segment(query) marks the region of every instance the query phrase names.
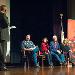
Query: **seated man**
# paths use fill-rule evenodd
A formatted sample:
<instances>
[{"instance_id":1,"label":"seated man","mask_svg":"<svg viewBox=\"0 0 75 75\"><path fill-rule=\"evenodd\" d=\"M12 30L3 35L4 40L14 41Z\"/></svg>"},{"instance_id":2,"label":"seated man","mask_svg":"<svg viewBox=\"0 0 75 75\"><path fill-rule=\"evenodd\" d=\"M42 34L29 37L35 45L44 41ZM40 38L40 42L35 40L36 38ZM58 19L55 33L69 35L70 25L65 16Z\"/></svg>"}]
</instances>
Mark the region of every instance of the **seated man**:
<instances>
[{"instance_id":1,"label":"seated man","mask_svg":"<svg viewBox=\"0 0 75 75\"><path fill-rule=\"evenodd\" d=\"M48 39L46 38L45 37L42 41L41 46L41 53L45 55L48 61L48 65L50 66L53 66L53 64L51 60L51 55L49 51Z\"/></svg>"},{"instance_id":2,"label":"seated man","mask_svg":"<svg viewBox=\"0 0 75 75\"><path fill-rule=\"evenodd\" d=\"M30 35L26 35L26 40L23 40L22 43L21 47L23 51L27 51L29 53L27 55L29 59L33 59L34 65L35 67L39 67L38 63L37 62L37 54L36 54L39 50L40 49L36 46L34 44L30 39Z\"/></svg>"},{"instance_id":3,"label":"seated man","mask_svg":"<svg viewBox=\"0 0 75 75\"><path fill-rule=\"evenodd\" d=\"M57 37L56 35L53 36L53 40L54 41L50 42L50 47L51 55L55 56L60 63L61 64L65 62L65 58L63 54L61 54L60 46L58 42Z\"/></svg>"}]
</instances>

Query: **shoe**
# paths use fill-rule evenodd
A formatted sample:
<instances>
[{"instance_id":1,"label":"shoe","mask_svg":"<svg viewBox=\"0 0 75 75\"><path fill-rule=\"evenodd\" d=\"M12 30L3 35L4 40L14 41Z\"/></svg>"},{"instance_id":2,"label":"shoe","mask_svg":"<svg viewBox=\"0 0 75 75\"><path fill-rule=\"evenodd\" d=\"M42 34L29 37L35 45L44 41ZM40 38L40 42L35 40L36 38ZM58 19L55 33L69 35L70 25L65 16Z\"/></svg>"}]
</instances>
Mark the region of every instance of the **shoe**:
<instances>
[{"instance_id":1,"label":"shoe","mask_svg":"<svg viewBox=\"0 0 75 75\"><path fill-rule=\"evenodd\" d=\"M1 71L5 71L9 70L5 67L1 68Z\"/></svg>"},{"instance_id":2,"label":"shoe","mask_svg":"<svg viewBox=\"0 0 75 75\"><path fill-rule=\"evenodd\" d=\"M60 63L61 66L65 66L66 65L66 61Z\"/></svg>"},{"instance_id":3,"label":"shoe","mask_svg":"<svg viewBox=\"0 0 75 75\"><path fill-rule=\"evenodd\" d=\"M51 68L53 68L55 67L51 65Z\"/></svg>"},{"instance_id":4,"label":"shoe","mask_svg":"<svg viewBox=\"0 0 75 75\"><path fill-rule=\"evenodd\" d=\"M62 63L59 64L62 65Z\"/></svg>"},{"instance_id":5,"label":"shoe","mask_svg":"<svg viewBox=\"0 0 75 75\"><path fill-rule=\"evenodd\" d=\"M1 67L0 70L1 72Z\"/></svg>"},{"instance_id":6,"label":"shoe","mask_svg":"<svg viewBox=\"0 0 75 75\"><path fill-rule=\"evenodd\" d=\"M37 68L41 68L40 67L39 65L37 65L33 67Z\"/></svg>"},{"instance_id":7,"label":"shoe","mask_svg":"<svg viewBox=\"0 0 75 75\"><path fill-rule=\"evenodd\" d=\"M66 61L62 62L62 65L65 66L66 65Z\"/></svg>"},{"instance_id":8,"label":"shoe","mask_svg":"<svg viewBox=\"0 0 75 75\"><path fill-rule=\"evenodd\" d=\"M54 68L54 66L53 65L49 65L49 68Z\"/></svg>"}]
</instances>

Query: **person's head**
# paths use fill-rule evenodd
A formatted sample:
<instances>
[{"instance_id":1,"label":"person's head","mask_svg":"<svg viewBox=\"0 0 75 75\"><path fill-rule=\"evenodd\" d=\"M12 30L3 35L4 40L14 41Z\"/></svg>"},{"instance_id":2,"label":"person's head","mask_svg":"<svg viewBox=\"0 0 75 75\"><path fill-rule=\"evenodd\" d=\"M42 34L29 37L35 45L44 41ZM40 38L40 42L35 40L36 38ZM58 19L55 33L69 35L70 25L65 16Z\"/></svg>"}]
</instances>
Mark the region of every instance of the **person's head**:
<instances>
[{"instance_id":1,"label":"person's head","mask_svg":"<svg viewBox=\"0 0 75 75\"><path fill-rule=\"evenodd\" d=\"M57 36L55 34L53 37L53 41L55 42L59 41L57 39Z\"/></svg>"},{"instance_id":2,"label":"person's head","mask_svg":"<svg viewBox=\"0 0 75 75\"><path fill-rule=\"evenodd\" d=\"M63 40L63 43L64 45L68 45L69 44L69 40L67 38Z\"/></svg>"},{"instance_id":3,"label":"person's head","mask_svg":"<svg viewBox=\"0 0 75 75\"><path fill-rule=\"evenodd\" d=\"M30 34L26 35L26 40L29 41L30 39Z\"/></svg>"},{"instance_id":4,"label":"person's head","mask_svg":"<svg viewBox=\"0 0 75 75\"><path fill-rule=\"evenodd\" d=\"M1 5L0 7L0 11L6 14L7 12L7 6L5 5Z\"/></svg>"},{"instance_id":5,"label":"person's head","mask_svg":"<svg viewBox=\"0 0 75 75\"><path fill-rule=\"evenodd\" d=\"M47 43L48 41L49 40L45 37L46 38L43 38L42 42L43 42Z\"/></svg>"}]
</instances>

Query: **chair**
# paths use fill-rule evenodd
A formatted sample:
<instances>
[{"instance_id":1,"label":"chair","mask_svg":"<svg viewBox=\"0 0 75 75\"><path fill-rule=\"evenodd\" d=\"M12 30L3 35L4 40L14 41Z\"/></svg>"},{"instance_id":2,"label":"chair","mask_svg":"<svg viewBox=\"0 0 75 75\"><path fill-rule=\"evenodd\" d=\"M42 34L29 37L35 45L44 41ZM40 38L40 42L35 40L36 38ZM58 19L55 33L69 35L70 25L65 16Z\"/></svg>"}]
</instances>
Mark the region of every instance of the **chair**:
<instances>
[{"instance_id":1,"label":"chair","mask_svg":"<svg viewBox=\"0 0 75 75\"><path fill-rule=\"evenodd\" d=\"M38 56L40 59L41 57L42 64L42 68L44 65L44 61L46 57L45 58L45 54L44 56L43 54L40 50Z\"/></svg>"},{"instance_id":2,"label":"chair","mask_svg":"<svg viewBox=\"0 0 75 75\"><path fill-rule=\"evenodd\" d=\"M29 69L29 60L27 54L26 56L26 51L23 51L23 56L24 64L24 68L28 67Z\"/></svg>"},{"instance_id":3,"label":"chair","mask_svg":"<svg viewBox=\"0 0 75 75\"><path fill-rule=\"evenodd\" d=\"M75 65L75 51L73 51L69 53L70 57L70 62L73 64L71 65Z\"/></svg>"},{"instance_id":4,"label":"chair","mask_svg":"<svg viewBox=\"0 0 75 75\"><path fill-rule=\"evenodd\" d=\"M63 53L65 57L66 63L68 60L69 56L69 52L63 52Z\"/></svg>"},{"instance_id":5,"label":"chair","mask_svg":"<svg viewBox=\"0 0 75 75\"><path fill-rule=\"evenodd\" d=\"M71 60L70 53L71 52L63 52L64 56L65 56L66 64L67 67L72 67L72 64L70 60Z\"/></svg>"}]
</instances>

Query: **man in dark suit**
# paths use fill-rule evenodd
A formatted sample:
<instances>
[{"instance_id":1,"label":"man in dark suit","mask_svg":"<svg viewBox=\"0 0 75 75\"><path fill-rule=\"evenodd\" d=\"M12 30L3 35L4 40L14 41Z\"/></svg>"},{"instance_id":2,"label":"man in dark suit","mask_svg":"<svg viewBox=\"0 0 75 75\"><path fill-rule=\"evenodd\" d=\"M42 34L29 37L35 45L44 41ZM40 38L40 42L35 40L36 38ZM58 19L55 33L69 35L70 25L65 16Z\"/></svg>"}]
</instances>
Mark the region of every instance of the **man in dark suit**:
<instances>
[{"instance_id":1,"label":"man in dark suit","mask_svg":"<svg viewBox=\"0 0 75 75\"><path fill-rule=\"evenodd\" d=\"M1 43L0 50L0 68L3 70L7 70L7 69L4 63L4 57L3 52L4 54L4 48L5 44L4 44L6 40L7 37L5 35L9 36L6 34L6 30L7 32L6 28L8 28L9 24L8 17L6 16L7 10L7 9L6 5L1 5L0 8L0 45Z\"/></svg>"}]
</instances>

